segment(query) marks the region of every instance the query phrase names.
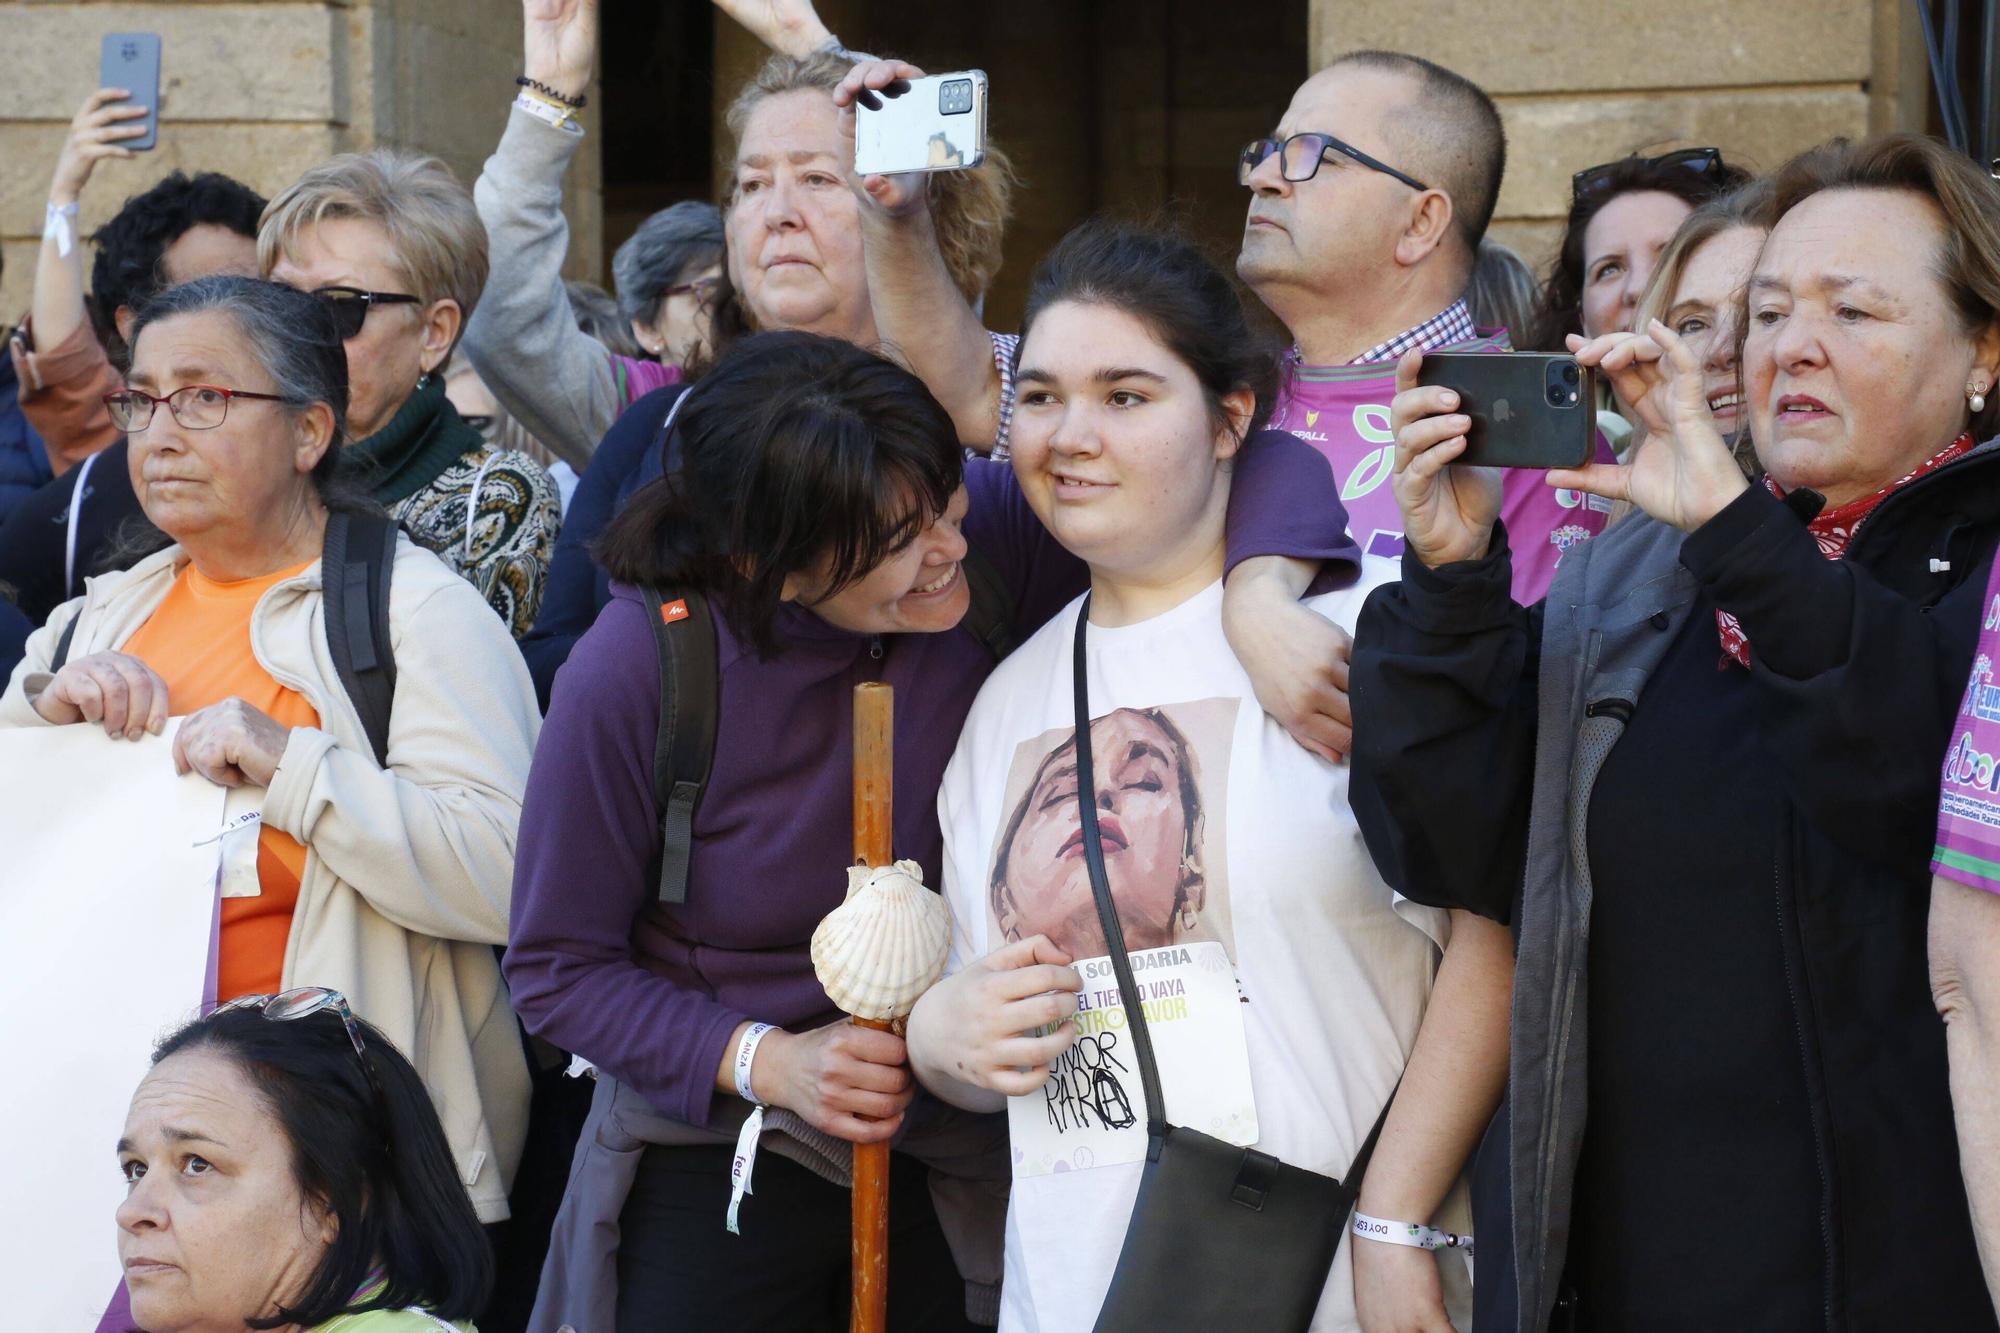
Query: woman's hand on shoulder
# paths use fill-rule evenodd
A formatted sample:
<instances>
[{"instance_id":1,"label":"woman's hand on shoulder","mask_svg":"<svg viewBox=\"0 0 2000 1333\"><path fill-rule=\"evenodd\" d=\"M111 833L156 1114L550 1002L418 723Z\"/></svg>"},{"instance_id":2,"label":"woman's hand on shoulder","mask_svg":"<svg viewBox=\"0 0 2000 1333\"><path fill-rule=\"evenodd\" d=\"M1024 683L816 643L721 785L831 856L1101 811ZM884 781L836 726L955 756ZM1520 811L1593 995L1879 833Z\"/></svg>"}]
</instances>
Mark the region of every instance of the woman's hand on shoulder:
<instances>
[{"instance_id":1,"label":"woman's hand on shoulder","mask_svg":"<svg viewBox=\"0 0 2000 1333\"><path fill-rule=\"evenodd\" d=\"M1749 485L1717 429L1703 391L1701 362L1671 330L1655 319L1644 333L1612 333L1587 341L1572 334L1567 342L1581 364L1598 368L1621 399L1635 410L1644 436L1621 464L1591 464L1581 468L1550 470L1548 484L1630 502L1653 517L1689 533L1703 525Z\"/></svg>"},{"instance_id":2,"label":"woman's hand on shoulder","mask_svg":"<svg viewBox=\"0 0 2000 1333\"><path fill-rule=\"evenodd\" d=\"M1386 1244L1349 1237L1357 1316L1363 1333L1456 1333L1444 1305L1437 1259L1432 1252L1414 1247Z\"/></svg>"},{"instance_id":3,"label":"woman's hand on shoulder","mask_svg":"<svg viewBox=\"0 0 2000 1333\"><path fill-rule=\"evenodd\" d=\"M1340 762L1352 747L1352 711L1348 691L1353 638L1342 628L1299 600L1317 572L1316 563L1265 555L1246 560L1228 575L1223 604L1223 625L1228 642L1251 680L1258 702L1304 748L1331 762Z\"/></svg>"},{"instance_id":4,"label":"woman's hand on shoulder","mask_svg":"<svg viewBox=\"0 0 2000 1333\"><path fill-rule=\"evenodd\" d=\"M932 987L919 1001L909 1023L912 1064L929 1076L1007 1096L1030 1094L1047 1082L1052 1064L1075 1042L1078 1034L1072 1019L1077 1012L1082 982L1068 955L1042 934L1003 946Z\"/></svg>"},{"instance_id":5,"label":"woman's hand on shoulder","mask_svg":"<svg viewBox=\"0 0 2000 1333\"><path fill-rule=\"evenodd\" d=\"M232 697L188 715L177 732L172 749L177 773L195 772L218 785L229 787L248 785L268 787L273 780L292 731L240 698Z\"/></svg>"},{"instance_id":6,"label":"woman's hand on shoulder","mask_svg":"<svg viewBox=\"0 0 2000 1333\"><path fill-rule=\"evenodd\" d=\"M1413 349L1398 362L1390 417L1397 447L1392 486L1405 523L1406 540L1427 568L1485 557L1502 499L1502 475L1497 469L1450 466L1465 450L1471 417L1458 412L1459 395L1444 386L1422 386L1416 381L1423 354Z\"/></svg>"},{"instance_id":7,"label":"woman's hand on shoulder","mask_svg":"<svg viewBox=\"0 0 2000 1333\"><path fill-rule=\"evenodd\" d=\"M845 1020L802 1033L772 1031L758 1047L751 1073L752 1088L763 1101L792 1111L820 1130L855 1143L883 1142L893 1137L915 1093L915 1083L905 1063L905 1041L891 1032L865 1027Z\"/></svg>"},{"instance_id":8,"label":"woman's hand on shoulder","mask_svg":"<svg viewBox=\"0 0 2000 1333\"><path fill-rule=\"evenodd\" d=\"M160 734L168 717L168 689L162 678L137 656L107 650L68 661L33 701L34 708L46 721L59 725L81 722L100 723L111 737L137 740L143 734Z\"/></svg>"}]
</instances>

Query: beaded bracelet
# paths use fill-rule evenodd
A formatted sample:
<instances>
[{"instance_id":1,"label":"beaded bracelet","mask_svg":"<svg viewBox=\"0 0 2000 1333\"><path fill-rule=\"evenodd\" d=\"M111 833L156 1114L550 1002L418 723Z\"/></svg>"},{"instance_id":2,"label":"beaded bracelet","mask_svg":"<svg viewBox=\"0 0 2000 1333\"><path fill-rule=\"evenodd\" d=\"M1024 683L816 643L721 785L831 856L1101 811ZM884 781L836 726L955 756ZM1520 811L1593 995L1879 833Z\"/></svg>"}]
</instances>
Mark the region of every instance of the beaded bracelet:
<instances>
[{"instance_id":1,"label":"beaded bracelet","mask_svg":"<svg viewBox=\"0 0 2000 1333\"><path fill-rule=\"evenodd\" d=\"M554 101L573 110L580 110L587 105L587 95L579 94L573 98L537 80L522 75L514 81L516 86L528 89L543 97Z\"/></svg>"}]
</instances>

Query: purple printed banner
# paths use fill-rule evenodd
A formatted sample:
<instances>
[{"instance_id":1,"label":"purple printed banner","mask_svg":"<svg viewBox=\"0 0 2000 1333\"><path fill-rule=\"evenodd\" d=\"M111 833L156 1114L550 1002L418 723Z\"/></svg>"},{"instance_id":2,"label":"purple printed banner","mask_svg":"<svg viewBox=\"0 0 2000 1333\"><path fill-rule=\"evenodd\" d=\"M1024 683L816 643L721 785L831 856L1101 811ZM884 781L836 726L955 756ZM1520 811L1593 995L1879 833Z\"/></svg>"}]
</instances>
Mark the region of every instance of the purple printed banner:
<instances>
[{"instance_id":1,"label":"purple printed banner","mask_svg":"<svg viewBox=\"0 0 2000 1333\"><path fill-rule=\"evenodd\" d=\"M2000 892L2000 685L1994 678L1996 662L2000 662L2000 562L1989 579L1982 627L1968 683L1956 718L1942 772L1938 830L1932 872L1989 892Z\"/></svg>"}]
</instances>

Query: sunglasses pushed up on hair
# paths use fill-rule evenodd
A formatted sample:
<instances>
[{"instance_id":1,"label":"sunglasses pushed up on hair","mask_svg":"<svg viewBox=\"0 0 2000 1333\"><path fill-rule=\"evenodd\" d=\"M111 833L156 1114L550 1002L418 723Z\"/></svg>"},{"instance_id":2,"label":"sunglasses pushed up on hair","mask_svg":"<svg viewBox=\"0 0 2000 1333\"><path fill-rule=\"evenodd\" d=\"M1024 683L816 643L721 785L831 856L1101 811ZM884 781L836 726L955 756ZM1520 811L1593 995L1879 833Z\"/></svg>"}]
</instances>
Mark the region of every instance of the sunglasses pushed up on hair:
<instances>
[{"instance_id":1,"label":"sunglasses pushed up on hair","mask_svg":"<svg viewBox=\"0 0 2000 1333\"><path fill-rule=\"evenodd\" d=\"M1603 190L1611 183L1619 169L1634 164L1664 169L1685 169L1696 177L1712 184L1718 191L1727 183L1729 172L1719 148L1710 146L1676 150L1649 158L1641 158L1636 155L1586 168L1573 174L1572 181L1573 200L1581 201Z\"/></svg>"}]
</instances>

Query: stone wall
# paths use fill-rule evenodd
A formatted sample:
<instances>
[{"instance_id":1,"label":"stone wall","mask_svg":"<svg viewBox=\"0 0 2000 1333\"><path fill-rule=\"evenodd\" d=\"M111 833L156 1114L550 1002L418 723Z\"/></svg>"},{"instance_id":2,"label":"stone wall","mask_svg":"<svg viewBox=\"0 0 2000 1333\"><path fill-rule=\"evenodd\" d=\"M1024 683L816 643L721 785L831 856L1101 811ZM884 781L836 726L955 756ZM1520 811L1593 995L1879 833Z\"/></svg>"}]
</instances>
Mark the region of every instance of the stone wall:
<instances>
[{"instance_id":1,"label":"stone wall","mask_svg":"<svg viewBox=\"0 0 2000 1333\"><path fill-rule=\"evenodd\" d=\"M1313 0L1310 41L1316 69L1348 49L1385 48L1416 52L1458 71L1494 94L1506 121L1511 153L1492 232L1539 266L1551 255L1569 204L1572 172L1631 153L1692 145L1719 145L1727 158L1765 171L1825 137L1924 127L1928 86L1914 11L1902 0L1683 0L1671 6L1620 0L1604 7L1581 7L1568 0L1507 0L1474 8L1449 0Z\"/></svg>"},{"instance_id":2,"label":"stone wall","mask_svg":"<svg viewBox=\"0 0 2000 1333\"><path fill-rule=\"evenodd\" d=\"M1263 0L1231 7L1194 0L1023 0L1002 9L911 5L902 0L822 0L822 12L848 38L947 65L981 64L995 79L994 132L1012 149L1027 185L989 313L1002 325L1016 313L1028 267L1075 219L1099 207L1144 214L1174 201L1197 235L1232 252L1242 204L1228 165L1235 144L1268 127L1299 78L1344 50L1377 45L1425 54L1475 79L1499 98L1513 143L1494 233L1542 263L1567 205L1570 172L1636 150L1709 142L1760 168L1828 135L1923 126L1929 90L1907 0L1686 0L1673 7L1622 0L1588 11L1567 0ZM84 200L83 229L95 228L126 198L174 167L225 169L268 195L327 153L385 143L439 153L469 182L500 133L519 62L518 0L174 0L170 3L0 0L0 324L26 308L49 174L74 109L94 84L101 33L156 30L164 37L161 146L136 160L101 165ZM596 133L568 181L572 275L601 277L607 249ZM712 65L717 108L759 55L745 33L718 16Z\"/></svg>"},{"instance_id":3,"label":"stone wall","mask_svg":"<svg viewBox=\"0 0 2000 1333\"><path fill-rule=\"evenodd\" d=\"M147 30L162 35L161 124L157 148L134 159L100 164L85 194L80 224L86 233L102 223L130 196L175 168L222 170L268 196L287 185L305 167L335 152L388 145L438 154L469 184L500 135L520 61L520 10L515 0L373 0L111 3L0 0L0 241L6 269L0 280L0 323L10 323L27 307L49 178L75 109L95 86L102 33ZM574 272L594 274L602 246L597 156L588 144L568 184Z\"/></svg>"}]
</instances>

